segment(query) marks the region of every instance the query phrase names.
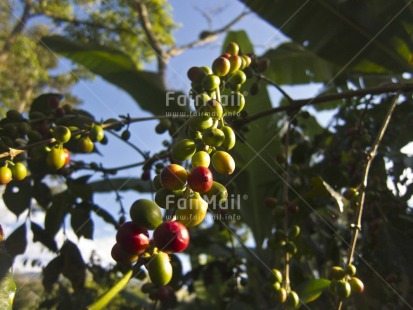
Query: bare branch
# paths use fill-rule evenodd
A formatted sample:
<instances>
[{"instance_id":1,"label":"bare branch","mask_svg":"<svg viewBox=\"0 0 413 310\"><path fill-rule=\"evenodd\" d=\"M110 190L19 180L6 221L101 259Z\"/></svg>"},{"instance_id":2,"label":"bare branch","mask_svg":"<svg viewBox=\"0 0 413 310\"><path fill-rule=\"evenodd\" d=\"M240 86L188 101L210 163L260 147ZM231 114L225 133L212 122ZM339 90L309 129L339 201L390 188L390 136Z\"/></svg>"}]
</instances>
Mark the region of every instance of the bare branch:
<instances>
[{"instance_id":1,"label":"bare branch","mask_svg":"<svg viewBox=\"0 0 413 310\"><path fill-rule=\"evenodd\" d=\"M169 55L164 51L160 43L153 33L152 24L150 20L148 11L147 6L143 2L145 1L139 0L131 0L132 4L136 9L138 13L141 25L148 40L149 45L154 51L157 56L158 66L158 73L162 78L165 85L166 83L166 66L168 62Z\"/></svg>"},{"instance_id":2,"label":"bare branch","mask_svg":"<svg viewBox=\"0 0 413 310\"><path fill-rule=\"evenodd\" d=\"M247 124L263 117L264 117L281 112L287 111L298 110L305 106L312 105L316 105L331 101L344 99L356 97L363 97L367 95L375 95L391 93L398 92L402 93L409 92L413 92L413 83L395 83L381 86L368 88L357 90L334 94L328 95L323 95L305 99L295 100L293 98L293 104L278 107L263 111L252 115L247 117L241 121L237 122L237 125L240 126Z\"/></svg>"},{"instance_id":3,"label":"bare branch","mask_svg":"<svg viewBox=\"0 0 413 310\"><path fill-rule=\"evenodd\" d=\"M227 24L221 28L213 31L207 31L203 37L199 39L184 45L180 47L175 47L167 51L166 53L169 57L173 57L178 55L184 52L189 49L202 45L209 43L216 40L220 34L225 32L229 30L230 28L244 17L249 14L249 11L244 11Z\"/></svg>"}]
</instances>

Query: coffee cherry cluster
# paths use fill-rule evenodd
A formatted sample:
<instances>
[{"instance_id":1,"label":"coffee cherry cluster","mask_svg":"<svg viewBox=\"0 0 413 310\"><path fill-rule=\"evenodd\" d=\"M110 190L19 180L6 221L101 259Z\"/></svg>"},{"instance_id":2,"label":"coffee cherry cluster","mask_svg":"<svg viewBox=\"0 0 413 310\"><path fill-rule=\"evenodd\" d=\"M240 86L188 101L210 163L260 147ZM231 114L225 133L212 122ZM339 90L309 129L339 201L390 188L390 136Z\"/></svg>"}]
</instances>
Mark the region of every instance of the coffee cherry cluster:
<instances>
[{"instance_id":1,"label":"coffee cherry cluster","mask_svg":"<svg viewBox=\"0 0 413 310\"><path fill-rule=\"evenodd\" d=\"M91 116L80 110L76 110L68 105L61 105L62 96L57 94L45 94L35 99L27 118L17 111L9 110L6 115L0 122L0 151L9 156L0 162L3 166L0 169L0 184L7 184L12 180L19 181L25 179L30 169L31 174L42 176L48 173L61 173L64 167L68 166L70 162L70 152L89 153L94 150L94 144L98 142L105 143L105 136L103 126L95 122ZM23 162L27 161L27 168Z\"/></svg>"},{"instance_id":2,"label":"coffee cherry cluster","mask_svg":"<svg viewBox=\"0 0 413 310\"><path fill-rule=\"evenodd\" d=\"M191 94L196 111L188 120L187 136L174 143L171 148L171 165L156 164L157 175L153 178L153 186L156 191L155 202L144 199L137 200L130 208L131 221L119 227L116 237L117 242L112 248L112 258L120 264L132 264L140 258L144 259L152 284L147 284L141 288L151 295L153 299L160 299L159 292L170 291L166 288L173 276L173 270L170 260L170 254L184 251L188 246L190 237L187 228L199 225L207 215L208 203L220 204L227 200L228 193L224 185L214 181L213 174L209 168L211 163L216 172L226 175L232 174L235 169L235 161L228 152L235 146L236 139L234 131L225 121L225 117L241 112L245 105L245 98L239 91L247 76L242 70L250 66L251 60L248 55L239 55L239 48L237 44L229 43L225 54L215 60L211 69L207 67L194 67L188 70L188 76L192 83ZM159 134L172 129L172 122L163 118L155 129ZM221 101L221 91L229 90L226 102ZM186 169L180 162L190 161L190 169ZM148 230L154 230L152 240L149 240ZM165 209L165 222L162 221L161 209Z\"/></svg>"},{"instance_id":3,"label":"coffee cherry cluster","mask_svg":"<svg viewBox=\"0 0 413 310\"><path fill-rule=\"evenodd\" d=\"M113 259L122 265L129 265L136 262L140 257L147 258L146 266L152 283L162 287L167 284L172 280L173 270L168 254L181 252L187 248L190 239L188 230L184 225L176 221L162 221L162 215L161 210L158 205L150 200L145 199L141 199L134 202L130 209L130 213L131 221L123 223L119 228L116 237L116 244L113 246L111 254ZM152 240L150 240L148 230L154 230Z\"/></svg>"},{"instance_id":4,"label":"coffee cherry cluster","mask_svg":"<svg viewBox=\"0 0 413 310\"><path fill-rule=\"evenodd\" d=\"M285 304L289 308L296 308L299 304L299 299L298 295L295 291L291 290L287 291L283 284L283 277L281 271L277 269L272 269L270 276L265 286L267 291L276 303Z\"/></svg>"},{"instance_id":5,"label":"coffee cherry cluster","mask_svg":"<svg viewBox=\"0 0 413 310\"><path fill-rule=\"evenodd\" d=\"M299 235L300 233L300 227L296 225L293 225L288 231L287 233L281 229L277 229L274 234L270 238L268 242L268 246L272 249L276 250L280 250L280 249L291 256L297 253L297 247L294 241Z\"/></svg>"},{"instance_id":6,"label":"coffee cherry cluster","mask_svg":"<svg viewBox=\"0 0 413 310\"><path fill-rule=\"evenodd\" d=\"M359 294L364 291L364 284L359 278L355 277L356 273L356 268L353 264L348 264L344 269L339 266L332 266L330 273L331 279L331 283L329 289L330 293L342 300L349 297L351 293L355 293Z\"/></svg>"}]
</instances>

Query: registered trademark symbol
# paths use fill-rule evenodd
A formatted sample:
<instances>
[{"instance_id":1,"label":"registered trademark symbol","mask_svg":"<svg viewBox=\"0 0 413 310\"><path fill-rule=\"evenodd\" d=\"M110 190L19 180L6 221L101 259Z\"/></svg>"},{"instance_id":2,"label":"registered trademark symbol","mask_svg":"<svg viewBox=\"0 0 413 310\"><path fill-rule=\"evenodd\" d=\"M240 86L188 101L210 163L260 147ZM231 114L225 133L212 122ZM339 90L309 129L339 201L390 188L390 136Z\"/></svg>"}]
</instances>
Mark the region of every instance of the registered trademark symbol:
<instances>
[{"instance_id":1,"label":"registered trademark symbol","mask_svg":"<svg viewBox=\"0 0 413 310\"><path fill-rule=\"evenodd\" d=\"M246 194L243 195L243 200L247 200L248 199L248 195Z\"/></svg>"},{"instance_id":2,"label":"registered trademark symbol","mask_svg":"<svg viewBox=\"0 0 413 310\"><path fill-rule=\"evenodd\" d=\"M244 91L243 93L244 97L247 96L248 96L248 91Z\"/></svg>"}]
</instances>

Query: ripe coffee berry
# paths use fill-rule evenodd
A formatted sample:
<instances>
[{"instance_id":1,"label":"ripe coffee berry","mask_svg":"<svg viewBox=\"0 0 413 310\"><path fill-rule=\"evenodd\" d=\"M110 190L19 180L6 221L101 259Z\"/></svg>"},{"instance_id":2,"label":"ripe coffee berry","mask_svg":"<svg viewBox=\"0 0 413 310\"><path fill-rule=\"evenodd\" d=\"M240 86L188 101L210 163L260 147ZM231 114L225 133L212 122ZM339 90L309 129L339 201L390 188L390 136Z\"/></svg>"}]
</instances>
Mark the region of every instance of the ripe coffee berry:
<instances>
[{"instance_id":1,"label":"ripe coffee berry","mask_svg":"<svg viewBox=\"0 0 413 310\"><path fill-rule=\"evenodd\" d=\"M144 229L138 226L131 221L126 222L120 226L116 235L116 240L120 245L123 250L129 253L134 254L142 254L149 245L149 235L146 229Z\"/></svg>"},{"instance_id":2,"label":"ripe coffee berry","mask_svg":"<svg viewBox=\"0 0 413 310\"><path fill-rule=\"evenodd\" d=\"M153 235L154 243L160 250L169 253L180 252L186 249L189 243L189 234L187 229L184 225L179 222L173 221L164 222L155 230Z\"/></svg>"},{"instance_id":3,"label":"ripe coffee berry","mask_svg":"<svg viewBox=\"0 0 413 310\"><path fill-rule=\"evenodd\" d=\"M210 190L212 186L213 180L212 172L206 167L202 166L197 166L192 169L188 175L188 184L191 189L196 192L202 192L200 193L206 192Z\"/></svg>"}]
</instances>

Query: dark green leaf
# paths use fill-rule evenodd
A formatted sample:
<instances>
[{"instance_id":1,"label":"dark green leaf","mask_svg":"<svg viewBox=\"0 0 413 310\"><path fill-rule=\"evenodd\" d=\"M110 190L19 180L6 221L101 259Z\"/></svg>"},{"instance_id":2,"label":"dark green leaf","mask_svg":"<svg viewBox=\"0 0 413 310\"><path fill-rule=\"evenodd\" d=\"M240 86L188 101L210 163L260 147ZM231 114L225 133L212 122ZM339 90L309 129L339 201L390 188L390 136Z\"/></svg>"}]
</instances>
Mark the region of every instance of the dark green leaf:
<instances>
[{"instance_id":1,"label":"dark green leaf","mask_svg":"<svg viewBox=\"0 0 413 310\"><path fill-rule=\"evenodd\" d=\"M411 25L413 18L413 14L404 0L350 1L309 1L304 3L300 0L282 1L283 0L265 1L243 0L250 8L273 25L281 30L298 44L303 45L321 57L338 65L344 69L348 67L356 71L375 73L382 73L387 71L398 72L412 72L412 67L408 62L413 49L413 44L407 29L406 25Z\"/></svg>"},{"instance_id":2,"label":"dark green leaf","mask_svg":"<svg viewBox=\"0 0 413 310\"><path fill-rule=\"evenodd\" d=\"M183 109L174 102L166 103L166 91L160 76L152 72L142 71L138 70L135 64L130 57L120 51L106 47L70 40L65 37L56 35L42 38L42 43L55 52L70 59L75 62L84 66L92 72L100 76L109 82L119 87L127 92L137 101L141 108L154 114L163 114L167 111L182 111Z\"/></svg>"},{"instance_id":3,"label":"dark green leaf","mask_svg":"<svg viewBox=\"0 0 413 310\"><path fill-rule=\"evenodd\" d=\"M30 180L26 180L18 181L11 181L6 187L3 197L4 202L9 210L13 212L17 217L31 206L31 187Z\"/></svg>"},{"instance_id":4,"label":"dark green leaf","mask_svg":"<svg viewBox=\"0 0 413 310\"><path fill-rule=\"evenodd\" d=\"M300 299L301 303L305 304L313 301L317 299L322 294L323 290L327 288L330 285L331 281L327 279L321 278L317 279L313 279L307 282L302 289L298 292Z\"/></svg>"},{"instance_id":5,"label":"dark green leaf","mask_svg":"<svg viewBox=\"0 0 413 310\"><path fill-rule=\"evenodd\" d=\"M17 257L16 256L24 253L26 249L27 245L27 232L26 223L24 223L16 229L6 240L5 244L7 252L13 257Z\"/></svg>"},{"instance_id":6,"label":"dark green leaf","mask_svg":"<svg viewBox=\"0 0 413 310\"><path fill-rule=\"evenodd\" d=\"M63 222L65 217L69 211L74 202L74 198L66 191L53 196L52 203L51 207L47 210L45 218L45 229L50 236L54 237L59 230Z\"/></svg>"},{"instance_id":7,"label":"dark green leaf","mask_svg":"<svg viewBox=\"0 0 413 310\"><path fill-rule=\"evenodd\" d=\"M93 182L89 184L94 192L111 192L115 189L119 190L117 191L134 190L140 192L151 192L150 182L144 181L139 178L114 178L109 181L105 180Z\"/></svg>"},{"instance_id":8,"label":"dark green leaf","mask_svg":"<svg viewBox=\"0 0 413 310\"><path fill-rule=\"evenodd\" d=\"M83 176L77 179L68 179L67 181L68 189L71 193L73 195L80 198L85 201L92 201L93 197L93 191L90 185L87 183L90 178L90 176Z\"/></svg>"},{"instance_id":9,"label":"dark green leaf","mask_svg":"<svg viewBox=\"0 0 413 310\"><path fill-rule=\"evenodd\" d=\"M112 224L115 228L118 226L118 222L109 212L102 208L96 205L94 205L93 204L92 209L95 213L97 215L103 219L106 223Z\"/></svg>"},{"instance_id":10,"label":"dark green leaf","mask_svg":"<svg viewBox=\"0 0 413 310\"><path fill-rule=\"evenodd\" d=\"M300 118L298 123L300 127L304 130L304 134L312 139L314 139L315 136L320 134L324 132L324 128L319 124L317 120L314 116L311 115L307 118Z\"/></svg>"},{"instance_id":11,"label":"dark green leaf","mask_svg":"<svg viewBox=\"0 0 413 310\"><path fill-rule=\"evenodd\" d=\"M37 242L38 241L40 242L52 251L55 252L58 250L56 242L42 227L37 224L33 222L31 222L31 229L33 233L33 242Z\"/></svg>"},{"instance_id":12,"label":"dark green leaf","mask_svg":"<svg viewBox=\"0 0 413 310\"><path fill-rule=\"evenodd\" d=\"M41 207L47 209L52 201L52 194L50 189L45 183L37 181L35 181L33 187L33 197Z\"/></svg>"},{"instance_id":13,"label":"dark green leaf","mask_svg":"<svg viewBox=\"0 0 413 310\"><path fill-rule=\"evenodd\" d=\"M66 241L61 250L61 255L63 259L63 267L62 274L71 281L74 290L80 292L83 288L85 283L86 275L86 266L81 255L80 251L76 245L70 241Z\"/></svg>"},{"instance_id":14,"label":"dark green leaf","mask_svg":"<svg viewBox=\"0 0 413 310\"><path fill-rule=\"evenodd\" d=\"M82 237L82 236L88 239L93 239L94 225L92 218L91 220L90 208L86 208L86 204L80 204L71 210L71 225L74 231L78 238Z\"/></svg>"},{"instance_id":15,"label":"dark green leaf","mask_svg":"<svg viewBox=\"0 0 413 310\"><path fill-rule=\"evenodd\" d=\"M335 76L338 71L336 66L321 58L314 53L306 49L300 45L292 42L288 42L281 45L274 49L268 51L261 57L267 57L270 61L270 67L265 71L265 75L278 84L303 84L313 82L323 82L328 81Z\"/></svg>"},{"instance_id":16,"label":"dark green leaf","mask_svg":"<svg viewBox=\"0 0 413 310\"><path fill-rule=\"evenodd\" d=\"M43 277L42 282L44 287L46 291L51 291L53 284L57 282L60 274L63 272L63 264L64 262L62 256L57 256L49 262L47 266L43 269Z\"/></svg>"}]
</instances>

